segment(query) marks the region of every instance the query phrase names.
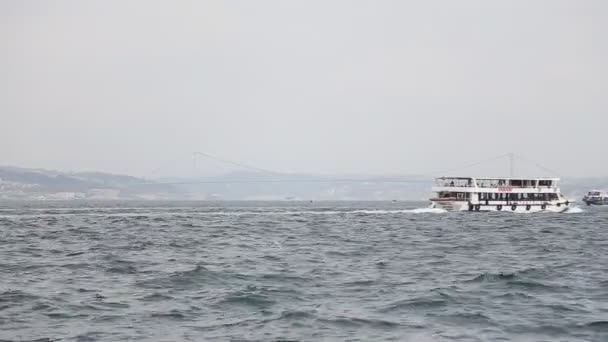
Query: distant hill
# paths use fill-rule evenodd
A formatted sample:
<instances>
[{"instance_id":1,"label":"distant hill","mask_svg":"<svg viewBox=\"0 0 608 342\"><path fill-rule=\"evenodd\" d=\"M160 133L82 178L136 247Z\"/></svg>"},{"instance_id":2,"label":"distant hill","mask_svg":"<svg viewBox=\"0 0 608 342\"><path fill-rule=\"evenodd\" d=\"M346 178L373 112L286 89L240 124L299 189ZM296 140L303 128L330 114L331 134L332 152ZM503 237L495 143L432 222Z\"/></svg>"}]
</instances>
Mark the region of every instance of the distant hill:
<instances>
[{"instance_id":1,"label":"distant hill","mask_svg":"<svg viewBox=\"0 0 608 342\"><path fill-rule=\"evenodd\" d=\"M181 199L210 200L427 200L431 194L432 179L419 177L352 175L326 175L256 172L233 172L218 176L187 178L166 178L153 181L126 175L119 175L100 172L66 172L5 166L0 168L0 199L60 199L64 200L85 199L104 199L177 200ZM569 178L562 181L562 191L570 198L578 200L590 189L608 189L608 178Z\"/></svg>"},{"instance_id":2,"label":"distant hill","mask_svg":"<svg viewBox=\"0 0 608 342\"><path fill-rule=\"evenodd\" d=\"M81 172L71 173L41 169L32 169L8 166L0 166L0 198L9 199L82 199L86 198L107 199L141 199L158 197L164 198L176 195L175 189L169 185L155 184L143 179L124 175L117 175L99 172Z\"/></svg>"}]
</instances>

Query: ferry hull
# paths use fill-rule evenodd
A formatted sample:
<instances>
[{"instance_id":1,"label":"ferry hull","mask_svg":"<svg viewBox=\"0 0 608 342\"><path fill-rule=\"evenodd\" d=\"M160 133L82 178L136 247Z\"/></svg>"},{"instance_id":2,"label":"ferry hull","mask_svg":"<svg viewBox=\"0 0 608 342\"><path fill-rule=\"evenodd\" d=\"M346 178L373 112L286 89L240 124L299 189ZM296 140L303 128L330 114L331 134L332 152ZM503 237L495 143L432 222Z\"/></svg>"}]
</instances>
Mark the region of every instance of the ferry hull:
<instances>
[{"instance_id":1,"label":"ferry hull","mask_svg":"<svg viewBox=\"0 0 608 342\"><path fill-rule=\"evenodd\" d=\"M449 211L494 212L513 212L517 213L532 212L554 212L559 213L567 211L572 205L571 203L560 203L559 205L556 203L549 203L544 206L536 204L534 205L524 205L520 204L516 205L508 204L509 205L491 204L487 205L481 204L469 206L469 202L459 201L432 201L433 207L443 209Z\"/></svg>"}]
</instances>

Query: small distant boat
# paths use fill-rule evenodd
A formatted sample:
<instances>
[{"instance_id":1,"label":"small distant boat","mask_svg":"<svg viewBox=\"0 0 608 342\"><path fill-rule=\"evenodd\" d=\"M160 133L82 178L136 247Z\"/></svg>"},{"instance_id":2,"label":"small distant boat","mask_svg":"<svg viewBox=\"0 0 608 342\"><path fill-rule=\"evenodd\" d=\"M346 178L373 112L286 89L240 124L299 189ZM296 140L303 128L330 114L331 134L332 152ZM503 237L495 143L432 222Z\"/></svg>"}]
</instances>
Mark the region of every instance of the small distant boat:
<instances>
[{"instance_id":1,"label":"small distant boat","mask_svg":"<svg viewBox=\"0 0 608 342\"><path fill-rule=\"evenodd\" d=\"M560 212L566 211L573 203L562 195L559 186L559 178L485 178L463 177L442 177L435 180L436 184L432 189L436 196L430 199L434 207L452 211L498 211L521 212L537 212L541 211Z\"/></svg>"},{"instance_id":2,"label":"small distant boat","mask_svg":"<svg viewBox=\"0 0 608 342\"><path fill-rule=\"evenodd\" d=\"M587 193L583 198L583 202L585 202L588 206L593 205L608 205L608 193L604 191L594 190L592 190Z\"/></svg>"}]
</instances>

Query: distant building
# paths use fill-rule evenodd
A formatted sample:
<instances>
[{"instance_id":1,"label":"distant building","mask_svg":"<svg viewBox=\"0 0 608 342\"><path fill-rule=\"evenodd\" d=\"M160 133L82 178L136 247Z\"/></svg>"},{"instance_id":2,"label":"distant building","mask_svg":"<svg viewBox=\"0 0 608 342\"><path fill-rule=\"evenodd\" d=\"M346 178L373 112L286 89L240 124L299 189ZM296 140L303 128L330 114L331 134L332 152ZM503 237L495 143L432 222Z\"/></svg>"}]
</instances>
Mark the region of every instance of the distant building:
<instances>
[{"instance_id":1,"label":"distant building","mask_svg":"<svg viewBox=\"0 0 608 342\"><path fill-rule=\"evenodd\" d=\"M57 193L52 193L45 196L46 199L57 200L74 200L83 199L85 198L85 194L80 192L55 192Z\"/></svg>"},{"instance_id":2,"label":"distant building","mask_svg":"<svg viewBox=\"0 0 608 342\"><path fill-rule=\"evenodd\" d=\"M96 199L111 200L115 200L120 198L120 190L116 189L92 189L88 191L87 190L86 197L88 199Z\"/></svg>"}]
</instances>

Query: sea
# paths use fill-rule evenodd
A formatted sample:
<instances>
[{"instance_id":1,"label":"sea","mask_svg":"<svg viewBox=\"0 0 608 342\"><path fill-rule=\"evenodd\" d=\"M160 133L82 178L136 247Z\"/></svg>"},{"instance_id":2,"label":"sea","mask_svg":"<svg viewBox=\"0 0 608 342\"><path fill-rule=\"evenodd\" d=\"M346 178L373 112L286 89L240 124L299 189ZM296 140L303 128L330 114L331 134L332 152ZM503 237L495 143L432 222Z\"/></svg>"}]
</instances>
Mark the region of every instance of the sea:
<instances>
[{"instance_id":1,"label":"sea","mask_svg":"<svg viewBox=\"0 0 608 342\"><path fill-rule=\"evenodd\" d=\"M608 207L579 207L564 213L453 213L427 208L425 202L153 202L0 202L0 341L424 341L608 341Z\"/></svg>"}]
</instances>

